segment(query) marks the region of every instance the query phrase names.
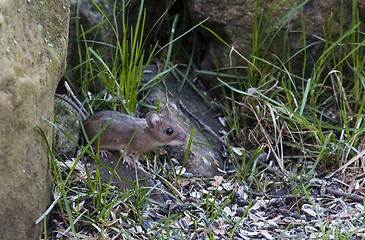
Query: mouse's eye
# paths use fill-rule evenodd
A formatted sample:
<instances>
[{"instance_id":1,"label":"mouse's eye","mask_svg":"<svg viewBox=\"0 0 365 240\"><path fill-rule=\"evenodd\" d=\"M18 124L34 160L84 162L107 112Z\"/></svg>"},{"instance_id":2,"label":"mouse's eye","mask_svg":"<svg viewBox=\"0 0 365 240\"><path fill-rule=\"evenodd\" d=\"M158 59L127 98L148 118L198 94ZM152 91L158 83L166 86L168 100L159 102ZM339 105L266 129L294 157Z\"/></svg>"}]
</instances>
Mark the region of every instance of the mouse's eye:
<instances>
[{"instance_id":1,"label":"mouse's eye","mask_svg":"<svg viewBox=\"0 0 365 240\"><path fill-rule=\"evenodd\" d=\"M166 129L166 134L169 135L170 135L174 132L172 128L171 129L170 127Z\"/></svg>"}]
</instances>

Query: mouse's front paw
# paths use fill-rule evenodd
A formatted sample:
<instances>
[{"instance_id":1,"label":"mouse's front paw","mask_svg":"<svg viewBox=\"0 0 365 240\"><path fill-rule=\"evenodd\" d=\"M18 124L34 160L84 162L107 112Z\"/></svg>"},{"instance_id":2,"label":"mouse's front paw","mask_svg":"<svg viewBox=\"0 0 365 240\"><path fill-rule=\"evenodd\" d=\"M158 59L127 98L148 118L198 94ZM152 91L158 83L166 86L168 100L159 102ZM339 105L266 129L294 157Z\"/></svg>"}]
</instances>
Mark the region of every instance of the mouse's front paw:
<instances>
[{"instance_id":1,"label":"mouse's front paw","mask_svg":"<svg viewBox=\"0 0 365 240\"><path fill-rule=\"evenodd\" d=\"M108 151L106 150L100 150L100 156L103 157L107 157L112 154Z\"/></svg>"}]
</instances>

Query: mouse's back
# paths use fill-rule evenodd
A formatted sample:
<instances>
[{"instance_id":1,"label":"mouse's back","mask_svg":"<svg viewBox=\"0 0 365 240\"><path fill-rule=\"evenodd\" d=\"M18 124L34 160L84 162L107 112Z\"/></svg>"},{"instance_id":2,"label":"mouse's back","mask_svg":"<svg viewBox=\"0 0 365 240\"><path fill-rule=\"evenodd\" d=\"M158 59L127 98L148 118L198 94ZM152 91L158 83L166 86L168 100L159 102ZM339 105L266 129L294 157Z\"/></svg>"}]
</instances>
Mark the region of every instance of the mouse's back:
<instances>
[{"instance_id":1,"label":"mouse's back","mask_svg":"<svg viewBox=\"0 0 365 240\"><path fill-rule=\"evenodd\" d=\"M126 114L114 111L100 111L87 118L84 124L86 133L90 141L106 124L108 126L101 132L99 136L100 140L99 146L101 148L113 150L119 150L125 146L129 141L132 137L136 128L143 128L147 126L147 125L144 119L133 117ZM98 146L98 138L91 144L95 147ZM113 119L108 125L108 123L113 117Z\"/></svg>"}]
</instances>

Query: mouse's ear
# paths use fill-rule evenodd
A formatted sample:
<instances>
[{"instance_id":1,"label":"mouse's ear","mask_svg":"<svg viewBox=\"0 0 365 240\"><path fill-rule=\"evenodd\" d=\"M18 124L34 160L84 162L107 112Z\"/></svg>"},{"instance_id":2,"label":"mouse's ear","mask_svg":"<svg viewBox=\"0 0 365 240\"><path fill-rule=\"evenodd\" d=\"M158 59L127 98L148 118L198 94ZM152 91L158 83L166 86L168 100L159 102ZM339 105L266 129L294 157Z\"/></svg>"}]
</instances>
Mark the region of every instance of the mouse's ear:
<instances>
[{"instance_id":1,"label":"mouse's ear","mask_svg":"<svg viewBox=\"0 0 365 240\"><path fill-rule=\"evenodd\" d=\"M161 115L167 118L170 118L170 110L168 108L166 103L165 105L161 112Z\"/></svg>"},{"instance_id":2,"label":"mouse's ear","mask_svg":"<svg viewBox=\"0 0 365 240\"><path fill-rule=\"evenodd\" d=\"M161 119L159 115L155 112L148 112L146 115L146 121L148 125L150 128L154 128L161 123Z\"/></svg>"}]
</instances>

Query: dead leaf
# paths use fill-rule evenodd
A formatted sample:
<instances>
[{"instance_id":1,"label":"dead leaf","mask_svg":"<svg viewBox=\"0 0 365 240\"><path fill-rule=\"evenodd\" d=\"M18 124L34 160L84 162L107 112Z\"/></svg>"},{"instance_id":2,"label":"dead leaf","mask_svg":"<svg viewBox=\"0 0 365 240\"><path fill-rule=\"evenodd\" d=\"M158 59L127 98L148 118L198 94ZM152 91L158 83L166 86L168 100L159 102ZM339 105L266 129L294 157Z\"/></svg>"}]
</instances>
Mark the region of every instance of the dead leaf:
<instances>
[{"instance_id":1,"label":"dead leaf","mask_svg":"<svg viewBox=\"0 0 365 240\"><path fill-rule=\"evenodd\" d=\"M216 187L221 185L223 181L223 177L221 176L216 176L215 179L215 181L211 184Z\"/></svg>"}]
</instances>

